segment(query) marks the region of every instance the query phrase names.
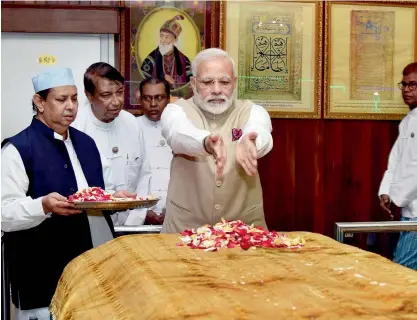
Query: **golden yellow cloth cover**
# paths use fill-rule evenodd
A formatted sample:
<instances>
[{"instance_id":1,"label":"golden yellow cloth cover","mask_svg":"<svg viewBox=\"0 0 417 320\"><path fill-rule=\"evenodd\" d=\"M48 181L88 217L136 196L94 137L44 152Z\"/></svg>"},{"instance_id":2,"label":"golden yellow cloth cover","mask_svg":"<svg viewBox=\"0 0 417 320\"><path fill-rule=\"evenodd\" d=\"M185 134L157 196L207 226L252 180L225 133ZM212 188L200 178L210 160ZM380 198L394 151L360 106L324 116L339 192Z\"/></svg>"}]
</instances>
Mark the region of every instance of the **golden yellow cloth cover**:
<instances>
[{"instance_id":1,"label":"golden yellow cloth cover","mask_svg":"<svg viewBox=\"0 0 417 320\"><path fill-rule=\"evenodd\" d=\"M244 252L240 247L212 252L176 246L179 241L177 234L137 235L121 237L87 252L73 260L64 270L50 308L55 320L94 319L100 320L147 319L417 319L417 272L398 265L378 255L345 245L319 234L300 232L293 232L288 235L292 237L302 235L308 243L301 249L251 249Z\"/></svg>"}]
</instances>

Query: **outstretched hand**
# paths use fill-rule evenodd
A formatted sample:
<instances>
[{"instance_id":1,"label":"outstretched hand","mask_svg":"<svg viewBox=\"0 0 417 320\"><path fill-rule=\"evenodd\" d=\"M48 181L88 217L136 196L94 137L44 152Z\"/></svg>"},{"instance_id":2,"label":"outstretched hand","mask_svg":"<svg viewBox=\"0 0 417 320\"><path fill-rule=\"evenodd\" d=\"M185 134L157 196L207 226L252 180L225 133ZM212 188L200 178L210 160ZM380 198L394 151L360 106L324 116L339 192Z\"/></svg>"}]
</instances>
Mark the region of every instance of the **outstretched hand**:
<instances>
[{"instance_id":1,"label":"outstretched hand","mask_svg":"<svg viewBox=\"0 0 417 320\"><path fill-rule=\"evenodd\" d=\"M246 173L250 176L256 175L257 171L257 150L255 142L258 135L256 132L250 132L244 136L239 142L236 147L236 159L238 163L242 166Z\"/></svg>"},{"instance_id":2,"label":"outstretched hand","mask_svg":"<svg viewBox=\"0 0 417 320\"><path fill-rule=\"evenodd\" d=\"M207 152L211 154L215 158L216 162L216 170L218 175L221 176L225 167L227 159L227 154L222 137L220 135L216 134L211 134L204 139L204 146Z\"/></svg>"}]
</instances>

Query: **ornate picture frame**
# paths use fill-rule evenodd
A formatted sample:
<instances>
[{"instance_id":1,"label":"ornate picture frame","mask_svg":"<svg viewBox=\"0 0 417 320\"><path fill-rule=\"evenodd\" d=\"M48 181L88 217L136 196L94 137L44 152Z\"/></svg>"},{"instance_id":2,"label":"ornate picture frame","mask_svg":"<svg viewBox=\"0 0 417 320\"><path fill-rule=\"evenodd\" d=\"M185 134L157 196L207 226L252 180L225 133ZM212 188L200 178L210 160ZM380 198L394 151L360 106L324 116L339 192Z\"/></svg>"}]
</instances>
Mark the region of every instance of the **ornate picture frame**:
<instances>
[{"instance_id":1,"label":"ornate picture frame","mask_svg":"<svg viewBox=\"0 0 417 320\"><path fill-rule=\"evenodd\" d=\"M249 99L258 104L264 106L272 118L321 118L322 92L322 33L324 9L322 1L249 1L229 0L221 2L220 25L220 35L221 47L228 52L235 59L238 79L236 94L238 99Z\"/></svg>"},{"instance_id":2,"label":"ornate picture frame","mask_svg":"<svg viewBox=\"0 0 417 320\"><path fill-rule=\"evenodd\" d=\"M417 1L327 1L325 9L324 113L324 118L333 119L352 119L395 120L402 119L409 109L404 103L397 83L401 80L403 68L409 63L416 61L417 55L415 44L417 39L416 28Z\"/></svg>"},{"instance_id":3,"label":"ornate picture frame","mask_svg":"<svg viewBox=\"0 0 417 320\"><path fill-rule=\"evenodd\" d=\"M126 80L125 93L125 110L137 115L142 114L139 99L139 83L148 76L161 76L161 72L171 84L171 103L181 97L190 97L192 93L189 83L189 78L191 74L190 63L195 55L202 49L218 45L220 3L215 1L138 1L134 2L125 2L126 8L122 16L121 45L121 71ZM164 30L175 36L174 51L175 58L170 65L162 58L160 45L160 30Z\"/></svg>"}]
</instances>

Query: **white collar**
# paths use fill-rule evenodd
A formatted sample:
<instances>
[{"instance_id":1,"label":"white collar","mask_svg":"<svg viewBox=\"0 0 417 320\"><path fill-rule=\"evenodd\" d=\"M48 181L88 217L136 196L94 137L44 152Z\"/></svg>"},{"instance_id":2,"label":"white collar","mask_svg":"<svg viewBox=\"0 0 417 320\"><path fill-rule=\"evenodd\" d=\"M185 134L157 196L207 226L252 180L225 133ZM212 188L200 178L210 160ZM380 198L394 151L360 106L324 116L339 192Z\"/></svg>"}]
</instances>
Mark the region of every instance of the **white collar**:
<instances>
[{"instance_id":1,"label":"white collar","mask_svg":"<svg viewBox=\"0 0 417 320\"><path fill-rule=\"evenodd\" d=\"M159 121L153 121L147 118L146 115L143 115L143 120L147 125L151 127L159 128L161 127L161 123L160 119Z\"/></svg>"},{"instance_id":2,"label":"white collar","mask_svg":"<svg viewBox=\"0 0 417 320\"><path fill-rule=\"evenodd\" d=\"M65 142L70 141L70 137L69 130L67 130L67 139L64 139L64 137L56 132L54 132L54 138L58 140L64 141Z\"/></svg>"},{"instance_id":3,"label":"white collar","mask_svg":"<svg viewBox=\"0 0 417 320\"><path fill-rule=\"evenodd\" d=\"M89 112L90 110L90 116L94 125L103 130L108 131L112 130L115 125L117 119L116 117L113 121L106 123L108 122L104 122L98 119L97 118L94 114L92 110L92 106L90 104Z\"/></svg>"}]
</instances>

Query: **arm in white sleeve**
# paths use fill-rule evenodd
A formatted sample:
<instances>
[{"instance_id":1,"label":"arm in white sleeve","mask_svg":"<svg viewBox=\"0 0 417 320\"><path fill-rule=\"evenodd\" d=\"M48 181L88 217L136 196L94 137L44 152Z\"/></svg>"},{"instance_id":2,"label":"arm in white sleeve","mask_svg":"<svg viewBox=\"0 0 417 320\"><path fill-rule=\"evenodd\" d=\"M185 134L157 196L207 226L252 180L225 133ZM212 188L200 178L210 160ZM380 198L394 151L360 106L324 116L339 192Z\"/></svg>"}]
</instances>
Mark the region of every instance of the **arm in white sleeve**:
<instances>
[{"instance_id":1,"label":"arm in white sleeve","mask_svg":"<svg viewBox=\"0 0 417 320\"><path fill-rule=\"evenodd\" d=\"M267 111L261 106L254 104L251 109L249 118L246 124L242 130L242 136L240 140L247 134L251 132L256 132L258 135L256 139L256 145L258 153L258 159L264 156L271 151L273 145L273 141L271 133L272 131L272 126L270 117Z\"/></svg>"},{"instance_id":2,"label":"arm in white sleeve","mask_svg":"<svg viewBox=\"0 0 417 320\"><path fill-rule=\"evenodd\" d=\"M36 199L26 196L29 185L29 180L21 157L18 151L13 145L9 143L2 149L1 170L2 168L1 181L1 229L6 232L24 230L36 227L51 215L45 213L42 206L42 197Z\"/></svg>"},{"instance_id":3,"label":"arm in white sleeve","mask_svg":"<svg viewBox=\"0 0 417 320\"><path fill-rule=\"evenodd\" d=\"M192 156L205 155L209 155L204 148L203 142L205 138L211 134L209 131L199 129L193 125L190 119L188 119L181 106L173 104L168 104L164 110L161 117L162 133L163 136L175 154L184 154Z\"/></svg>"},{"instance_id":4,"label":"arm in white sleeve","mask_svg":"<svg viewBox=\"0 0 417 320\"><path fill-rule=\"evenodd\" d=\"M150 164L149 159L147 155L145 142L142 128L139 128L139 138L138 140L141 147L141 158L143 159L137 185L135 192L136 192L138 196L143 196L151 194L151 177L152 179ZM142 208L138 209L128 210L129 213L126 219L123 223L125 225L143 225L145 220L148 209L146 208Z\"/></svg>"},{"instance_id":5,"label":"arm in white sleeve","mask_svg":"<svg viewBox=\"0 0 417 320\"><path fill-rule=\"evenodd\" d=\"M116 187L112 177L112 171L110 162L105 157L100 154L101 161L102 163L103 177L106 191L111 194L115 193L116 189Z\"/></svg>"},{"instance_id":6,"label":"arm in white sleeve","mask_svg":"<svg viewBox=\"0 0 417 320\"><path fill-rule=\"evenodd\" d=\"M397 157L398 157L397 164L394 170L389 194L393 202L399 207L404 207L410 205L412 201L417 199L417 160L417 149L413 147L414 145L404 146L398 142ZM397 141L401 140L401 132L404 130L403 127L416 126L410 122L412 118L408 116L402 120L399 127L400 134Z\"/></svg>"},{"instance_id":7,"label":"arm in white sleeve","mask_svg":"<svg viewBox=\"0 0 417 320\"><path fill-rule=\"evenodd\" d=\"M378 192L378 196L380 196L384 194L389 195L391 184L393 181L393 175L398 163L399 147L399 139L397 138L390 152L389 156L387 169L384 174L383 178L381 182L380 187Z\"/></svg>"},{"instance_id":8,"label":"arm in white sleeve","mask_svg":"<svg viewBox=\"0 0 417 320\"><path fill-rule=\"evenodd\" d=\"M150 194L151 190L151 180L152 176L149 158L147 154L145 141L142 128L139 128L139 138L138 140L141 147L141 158L143 159L142 164L136 189L137 196L144 196Z\"/></svg>"},{"instance_id":9,"label":"arm in white sleeve","mask_svg":"<svg viewBox=\"0 0 417 320\"><path fill-rule=\"evenodd\" d=\"M399 207L404 207L409 205L413 201L417 199L417 163L413 163L407 167L407 172L402 176L400 180L397 180L391 184L390 195L394 203Z\"/></svg>"}]
</instances>

